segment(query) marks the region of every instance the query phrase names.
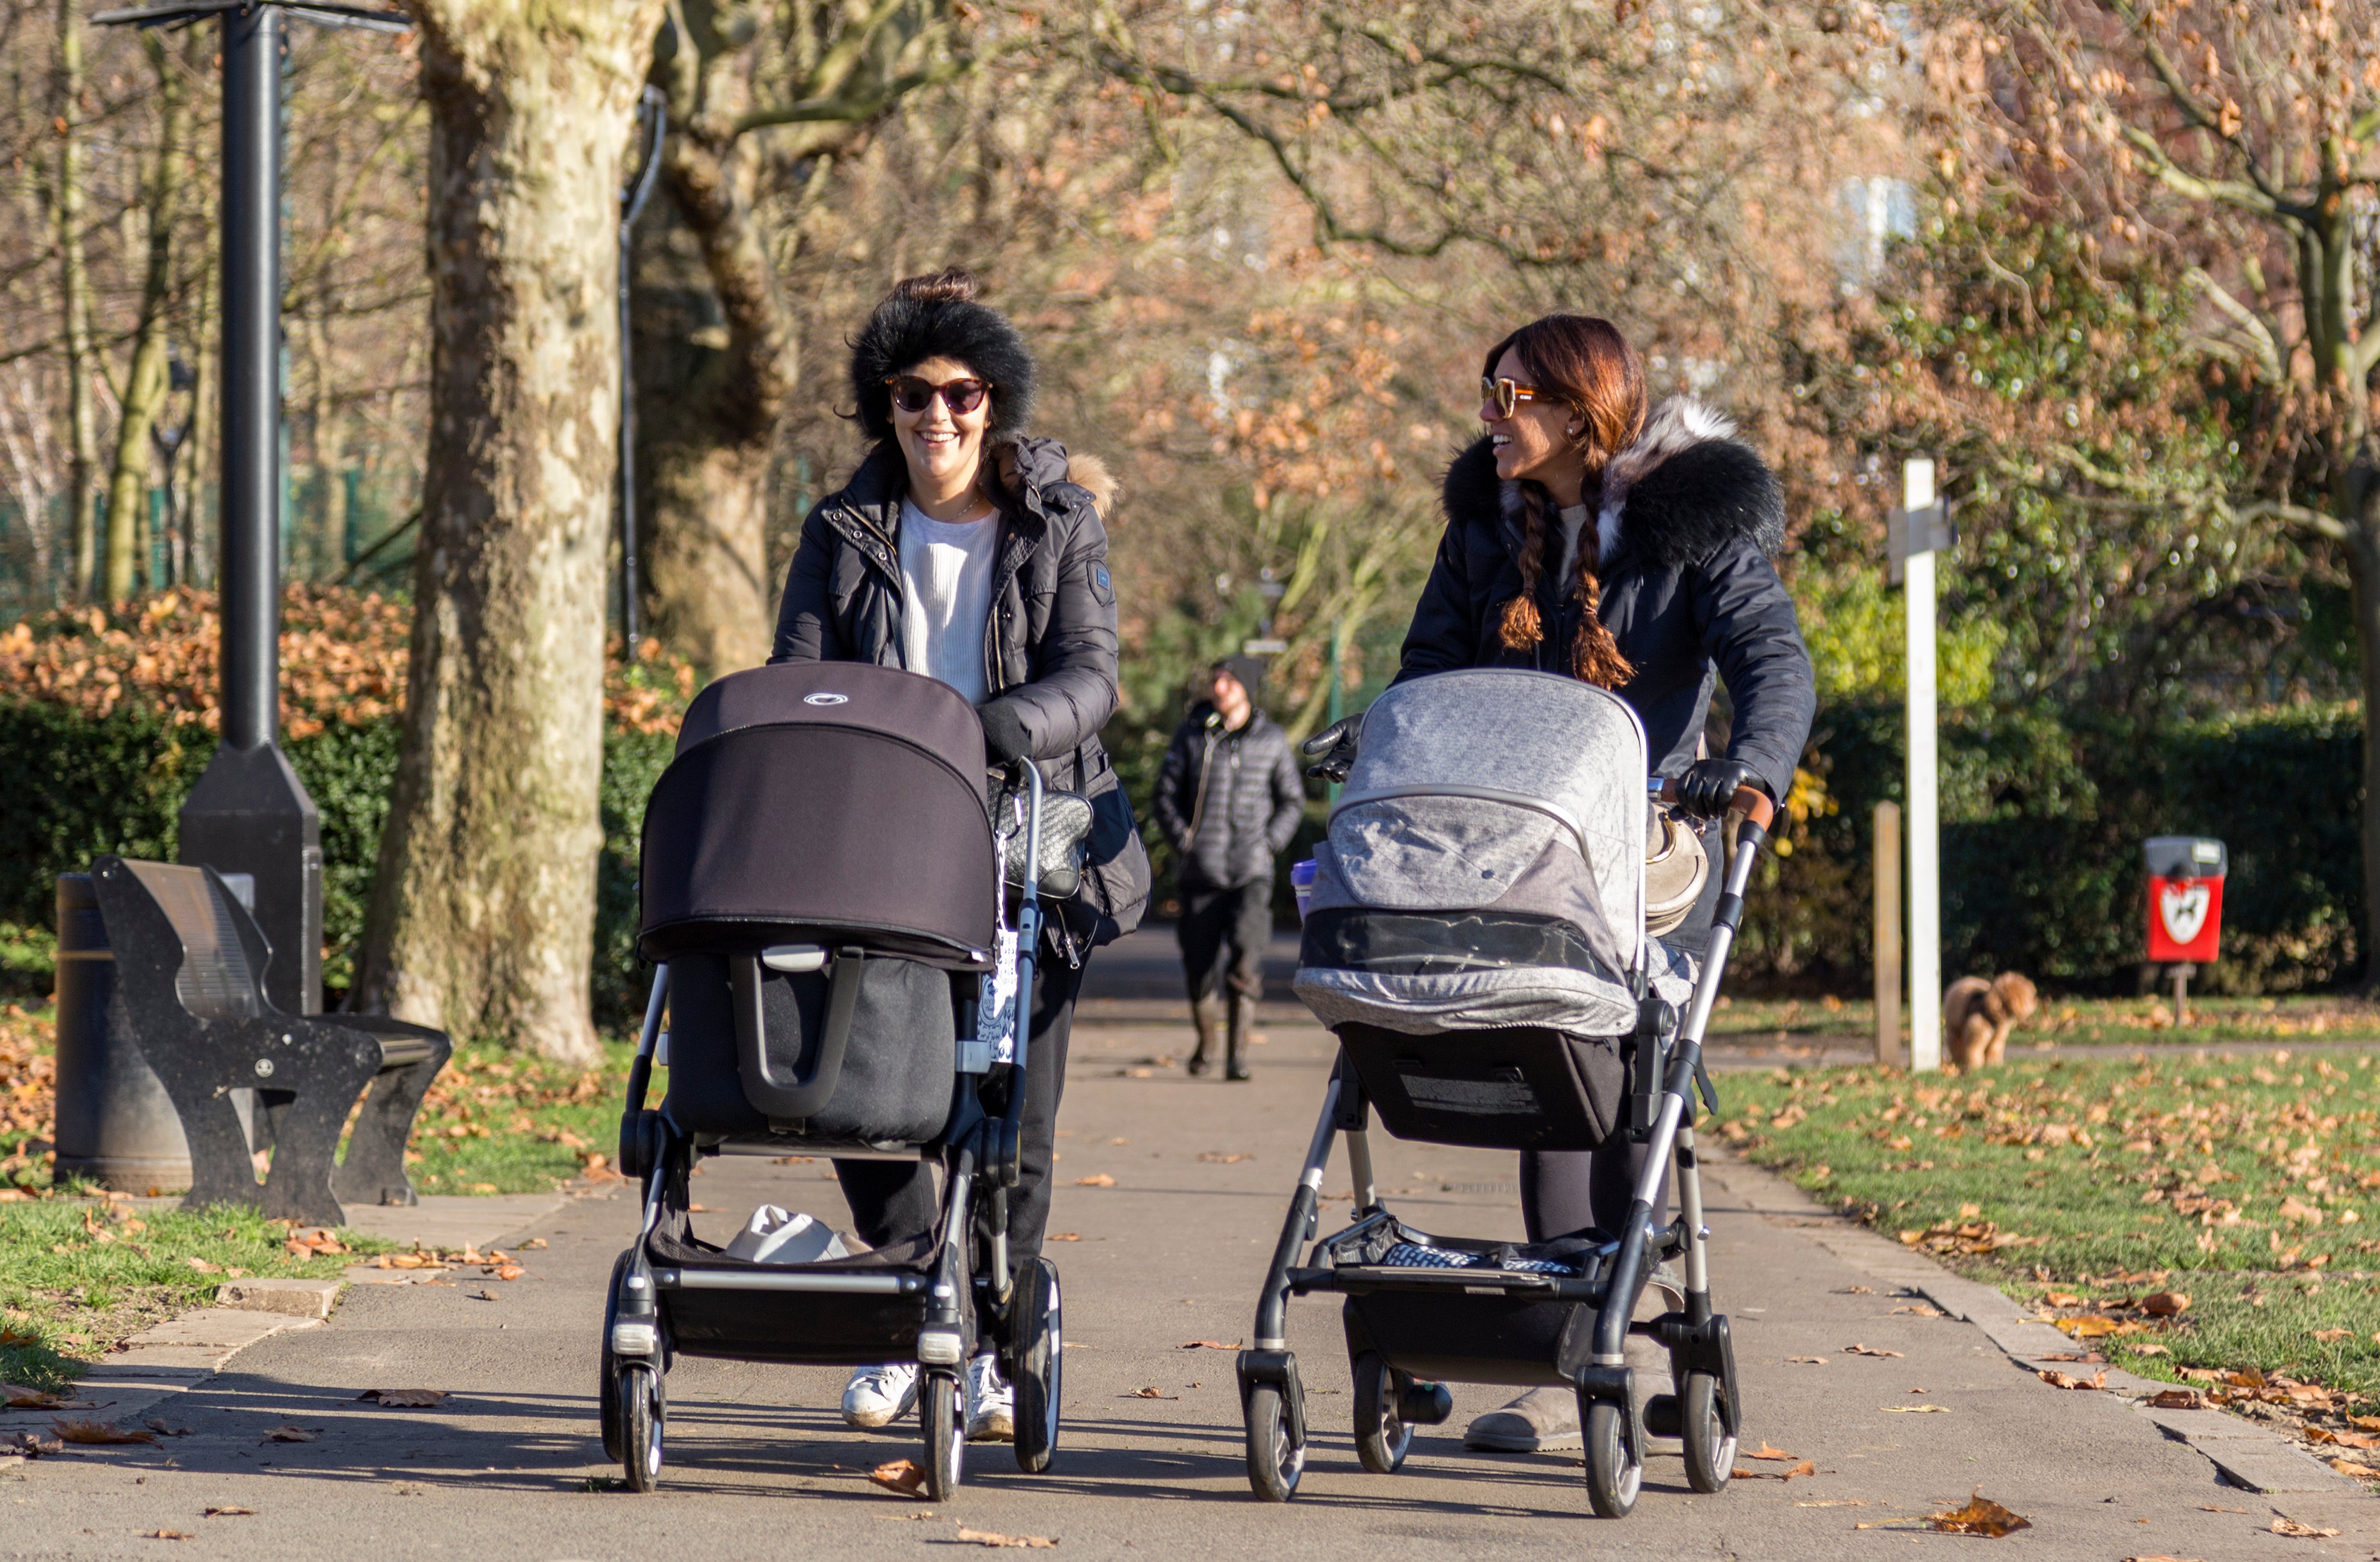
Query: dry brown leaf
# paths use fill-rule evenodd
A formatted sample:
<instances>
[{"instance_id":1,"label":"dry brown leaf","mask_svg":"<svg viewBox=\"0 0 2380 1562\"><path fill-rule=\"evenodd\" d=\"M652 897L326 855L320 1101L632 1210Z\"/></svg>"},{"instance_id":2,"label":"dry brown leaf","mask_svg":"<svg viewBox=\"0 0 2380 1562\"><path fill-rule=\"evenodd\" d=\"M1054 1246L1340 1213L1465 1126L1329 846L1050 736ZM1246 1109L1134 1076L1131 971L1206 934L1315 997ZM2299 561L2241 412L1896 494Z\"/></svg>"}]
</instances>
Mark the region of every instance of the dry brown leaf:
<instances>
[{"instance_id":1,"label":"dry brown leaf","mask_svg":"<svg viewBox=\"0 0 2380 1562\"><path fill-rule=\"evenodd\" d=\"M63 1442L75 1445L105 1446L158 1443L156 1435L145 1429L126 1429L95 1420L79 1419L53 1422L53 1430Z\"/></svg>"},{"instance_id":2,"label":"dry brown leaf","mask_svg":"<svg viewBox=\"0 0 2380 1562\"><path fill-rule=\"evenodd\" d=\"M2154 1316L2166 1317L2177 1316L2185 1312L2192 1303L2189 1294L2170 1291L2160 1291L2143 1298L2138 1305L2141 1310Z\"/></svg>"},{"instance_id":3,"label":"dry brown leaf","mask_svg":"<svg viewBox=\"0 0 2380 1562\"><path fill-rule=\"evenodd\" d=\"M545 1239L533 1237L518 1244L522 1251L526 1251L545 1249L548 1245Z\"/></svg>"},{"instance_id":4,"label":"dry brown leaf","mask_svg":"<svg viewBox=\"0 0 2380 1562\"><path fill-rule=\"evenodd\" d=\"M189 1540L197 1537L190 1532L161 1528L155 1531L136 1532L140 1538L153 1538L168 1540Z\"/></svg>"},{"instance_id":5,"label":"dry brown leaf","mask_svg":"<svg viewBox=\"0 0 2380 1562\"><path fill-rule=\"evenodd\" d=\"M1146 1399L1179 1399L1179 1395L1164 1395L1156 1386L1150 1386L1139 1388L1123 1397Z\"/></svg>"},{"instance_id":6,"label":"dry brown leaf","mask_svg":"<svg viewBox=\"0 0 2380 1562\"><path fill-rule=\"evenodd\" d=\"M2155 1408L2173 1410L2201 1410L2206 1408L2207 1402L2204 1395L2197 1390L2186 1388L2171 1388L2159 1391L2148 1401Z\"/></svg>"},{"instance_id":7,"label":"dry brown leaf","mask_svg":"<svg viewBox=\"0 0 2380 1562\"><path fill-rule=\"evenodd\" d=\"M1791 1453L1775 1448L1765 1441L1762 1447L1756 1450L1743 1450L1743 1457L1766 1460L1781 1461L1791 1461L1799 1457Z\"/></svg>"},{"instance_id":8,"label":"dry brown leaf","mask_svg":"<svg viewBox=\"0 0 2380 1562\"><path fill-rule=\"evenodd\" d=\"M2355 1331L2343 1327L2312 1331L2312 1338L2318 1342L2330 1343L2353 1337Z\"/></svg>"},{"instance_id":9,"label":"dry brown leaf","mask_svg":"<svg viewBox=\"0 0 2380 1562\"><path fill-rule=\"evenodd\" d=\"M55 1394L13 1384L0 1383L0 1404L8 1409L54 1409L61 1407L67 1402Z\"/></svg>"},{"instance_id":10,"label":"dry brown leaf","mask_svg":"<svg viewBox=\"0 0 2380 1562\"><path fill-rule=\"evenodd\" d=\"M448 1391L423 1389L367 1389L357 1397L359 1402L372 1402L388 1408L425 1408L437 1406L447 1397Z\"/></svg>"},{"instance_id":11,"label":"dry brown leaf","mask_svg":"<svg viewBox=\"0 0 2380 1562\"><path fill-rule=\"evenodd\" d=\"M310 1430L285 1424L273 1429L265 1435L268 1439L274 1442L291 1444L310 1442L315 1439L319 1429Z\"/></svg>"},{"instance_id":12,"label":"dry brown leaf","mask_svg":"<svg viewBox=\"0 0 2380 1562\"><path fill-rule=\"evenodd\" d=\"M1878 1408L1888 1413L1949 1413L1949 1407L1933 1404L1905 1405Z\"/></svg>"},{"instance_id":13,"label":"dry brown leaf","mask_svg":"<svg viewBox=\"0 0 2380 1562\"><path fill-rule=\"evenodd\" d=\"M920 1495L927 1477L927 1471L912 1460L905 1458L887 1462L873 1469L868 1478L873 1483L900 1495L915 1496Z\"/></svg>"},{"instance_id":14,"label":"dry brown leaf","mask_svg":"<svg viewBox=\"0 0 2380 1562\"><path fill-rule=\"evenodd\" d=\"M226 1505L207 1507L203 1511L203 1517L255 1516L256 1510L245 1507Z\"/></svg>"},{"instance_id":15,"label":"dry brown leaf","mask_svg":"<svg viewBox=\"0 0 2380 1562\"><path fill-rule=\"evenodd\" d=\"M1801 1364L1827 1364L1827 1358L1797 1355L1786 1358L1787 1362Z\"/></svg>"},{"instance_id":16,"label":"dry brown leaf","mask_svg":"<svg viewBox=\"0 0 2380 1562\"><path fill-rule=\"evenodd\" d=\"M1982 1498L1978 1490L1964 1507L1934 1514L1929 1519L1930 1527L1938 1532L1978 1535L1999 1539L2016 1531L2032 1527L2029 1520L1994 1501Z\"/></svg>"},{"instance_id":17,"label":"dry brown leaf","mask_svg":"<svg viewBox=\"0 0 2380 1562\"><path fill-rule=\"evenodd\" d=\"M505 1264L495 1268L492 1272L496 1279L508 1282L518 1279L526 1271L517 1265Z\"/></svg>"},{"instance_id":18,"label":"dry brown leaf","mask_svg":"<svg viewBox=\"0 0 2380 1562\"><path fill-rule=\"evenodd\" d=\"M1905 1353L1896 1350L1868 1347L1862 1342L1841 1348L1843 1352L1874 1358L1903 1358Z\"/></svg>"},{"instance_id":19,"label":"dry brown leaf","mask_svg":"<svg viewBox=\"0 0 2380 1562\"><path fill-rule=\"evenodd\" d=\"M2278 1535L2298 1538L2323 1538L2335 1537L2341 1532L2337 1529L2308 1526L2283 1516L2277 1516L2272 1522L2269 1532Z\"/></svg>"},{"instance_id":20,"label":"dry brown leaf","mask_svg":"<svg viewBox=\"0 0 2380 1562\"><path fill-rule=\"evenodd\" d=\"M2326 1461L2330 1467L2341 1473L2362 1479L2370 1479L2380 1473L2372 1467L2357 1463L2343 1458L2334 1457Z\"/></svg>"},{"instance_id":21,"label":"dry brown leaf","mask_svg":"<svg viewBox=\"0 0 2380 1562\"><path fill-rule=\"evenodd\" d=\"M1231 1153L1203 1152L1198 1156L1199 1162L1213 1164L1234 1164L1255 1158L1250 1153Z\"/></svg>"},{"instance_id":22,"label":"dry brown leaf","mask_svg":"<svg viewBox=\"0 0 2380 1562\"><path fill-rule=\"evenodd\" d=\"M1746 1480L1760 1479L1775 1479L1784 1483L1800 1476L1815 1476L1817 1472L1815 1463L1805 1459L1782 1471L1760 1471L1739 1468L1731 1471L1731 1478Z\"/></svg>"},{"instance_id":23,"label":"dry brown leaf","mask_svg":"<svg viewBox=\"0 0 2380 1562\"><path fill-rule=\"evenodd\" d=\"M1073 1232L1047 1233L1043 1240L1047 1241L1078 1241L1082 1240L1079 1233Z\"/></svg>"},{"instance_id":24,"label":"dry brown leaf","mask_svg":"<svg viewBox=\"0 0 2380 1562\"><path fill-rule=\"evenodd\" d=\"M2082 1305L2085 1299L2078 1294L2052 1291L2046 1294L2043 1299L2044 1304L2055 1307L2073 1307Z\"/></svg>"},{"instance_id":25,"label":"dry brown leaf","mask_svg":"<svg viewBox=\"0 0 2380 1562\"><path fill-rule=\"evenodd\" d=\"M1012 1536L995 1532L980 1532L962 1526L956 1532L956 1538L959 1542L991 1547L1048 1549L1056 1547L1056 1538L1032 1535Z\"/></svg>"},{"instance_id":26,"label":"dry brown leaf","mask_svg":"<svg viewBox=\"0 0 2380 1562\"><path fill-rule=\"evenodd\" d=\"M2089 1379L2074 1374L2052 1369L2036 1369L2036 1375L2043 1381L2057 1388L2070 1390L2097 1390L2105 1388L2105 1368Z\"/></svg>"},{"instance_id":27,"label":"dry brown leaf","mask_svg":"<svg viewBox=\"0 0 2380 1562\"><path fill-rule=\"evenodd\" d=\"M2110 1336L2122 1336L2148 1331L2149 1326L2136 1321L2119 1321L2099 1314L2055 1320L2055 1326L2077 1338L2094 1338Z\"/></svg>"},{"instance_id":28,"label":"dry brown leaf","mask_svg":"<svg viewBox=\"0 0 2380 1562\"><path fill-rule=\"evenodd\" d=\"M1214 1350L1237 1350L1241 1347L1235 1342L1228 1344L1217 1341L1201 1339L1184 1342L1177 1348L1184 1350L1210 1349Z\"/></svg>"},{"instance_id":29,"label":"dry brown leaf","mask_svg":"<svg viewBox=\"0 0 2380 1562\"><path fill-rule=\"evenodd\" d=\"M1116 1186L1116 1181L1111 1174L1100 1173L1075 1180L1075 1186L1107 1188Z\"/></svg>"}]
</instances>

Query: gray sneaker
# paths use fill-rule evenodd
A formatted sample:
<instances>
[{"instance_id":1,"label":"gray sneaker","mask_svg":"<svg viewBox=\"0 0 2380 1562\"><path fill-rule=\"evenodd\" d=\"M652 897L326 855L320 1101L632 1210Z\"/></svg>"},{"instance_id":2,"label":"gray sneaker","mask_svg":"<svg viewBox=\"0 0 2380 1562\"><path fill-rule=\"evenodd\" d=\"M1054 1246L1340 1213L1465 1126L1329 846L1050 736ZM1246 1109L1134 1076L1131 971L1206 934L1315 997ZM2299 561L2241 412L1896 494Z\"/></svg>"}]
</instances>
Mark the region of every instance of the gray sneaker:
<instances>
[{"instance_id":1,"label":"gray sneaker","mask_svg":"<svg viewBox=\"0 0 2380 1562\"><path fill-rule=\"evenodd\" d=\"M1543 1386L1529 1390L1503 1407L1474 1419L1463 1439L1467 1447L1503 1451L1536 1452L1583 1447L1576 1391L1563 1387Z\"/></svg>"}]
</instances>

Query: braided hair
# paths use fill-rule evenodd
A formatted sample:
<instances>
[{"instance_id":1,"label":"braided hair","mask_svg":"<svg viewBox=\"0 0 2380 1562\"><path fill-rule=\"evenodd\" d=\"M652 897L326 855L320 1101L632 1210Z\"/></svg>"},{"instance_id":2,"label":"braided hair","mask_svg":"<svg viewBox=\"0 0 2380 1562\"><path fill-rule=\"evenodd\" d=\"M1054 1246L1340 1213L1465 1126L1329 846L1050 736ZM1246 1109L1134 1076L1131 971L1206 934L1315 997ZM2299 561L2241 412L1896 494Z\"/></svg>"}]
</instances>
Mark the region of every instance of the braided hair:
<instances>
[{"instance_id":1,"label":"braided hair","mask_svg":"<svg viewBox=\"0 0 2380 1562\"><path fill-rule=\"evenodd\" d=\"M1516 353L1535 386L1572 412L1582 427L1575 442L1592 487L1613 456L1633 441L1643 428L1645 397L1640 360L1614 326L1598 318L1557 314L1532 322L1489 348L1482 374L1491 376L1507 349ZM1591 492L1576 544L1577 575L1565 594L1577 597L1584 611L1570 649L1570 672L1580 680L1616 690L1635 673L1600 617L1598 508ZM1537 595L1549 549L1556 546L1557 508L1545 486L1524 478L1519 485L1524 539L1518 558L1523 587L1503 608L1499 636L1509 650L1534 650L1545 636Z\"/></svg>"}]
</instances>

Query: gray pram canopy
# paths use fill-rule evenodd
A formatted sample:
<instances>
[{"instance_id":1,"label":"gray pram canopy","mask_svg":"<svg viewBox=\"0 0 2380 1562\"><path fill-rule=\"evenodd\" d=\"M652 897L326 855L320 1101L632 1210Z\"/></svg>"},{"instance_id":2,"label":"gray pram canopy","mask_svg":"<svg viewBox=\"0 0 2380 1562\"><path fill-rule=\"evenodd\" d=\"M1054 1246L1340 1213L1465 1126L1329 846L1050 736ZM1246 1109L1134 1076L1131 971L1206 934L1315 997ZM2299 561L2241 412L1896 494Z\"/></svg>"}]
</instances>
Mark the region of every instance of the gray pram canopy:
<instances>
[{"instance_id":1,"label":"gray pram canopy","mask_svg":"<svg viewBox=\"0 0 2380 1562\"><path fill-rule=\"evenodd\" d=\"M1648 761L1645 732L1633 709L1609 692L1563 676L1519 670L1472 670L1434 674L1389 689L1366 711L1359 753L1320 845L1294 990L1327 1025L1358 1022L1412 1033L1538 1025L1584 1035L1621 1035L1634 1030L1638 1008L1632 974L1678 1001L1691 989L1691 966L1644 931Z\"/></svg>"}]
</instances>

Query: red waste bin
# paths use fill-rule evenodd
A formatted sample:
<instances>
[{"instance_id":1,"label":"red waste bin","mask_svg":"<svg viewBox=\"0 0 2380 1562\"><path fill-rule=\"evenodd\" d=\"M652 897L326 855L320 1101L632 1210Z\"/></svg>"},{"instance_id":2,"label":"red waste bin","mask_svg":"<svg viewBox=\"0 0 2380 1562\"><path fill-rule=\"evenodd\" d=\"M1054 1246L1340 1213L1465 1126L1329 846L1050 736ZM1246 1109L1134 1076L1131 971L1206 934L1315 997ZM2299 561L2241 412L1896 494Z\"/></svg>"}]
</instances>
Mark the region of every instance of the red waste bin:
<instances>
[{"instance_id":1,"label":"red waste bin","mask_svg":"<svg viewBox=\"0 0 2380 1562\"><path fill-rule=\"evenodd\" d=\"M2147 877L2148 960L2154 963L2211 963L2217 956L2227 854L2223 842L2203 838L2160 837L2146 842Z\"/></svg>"}]
</instances>

